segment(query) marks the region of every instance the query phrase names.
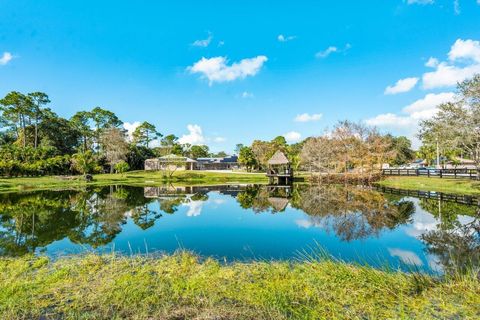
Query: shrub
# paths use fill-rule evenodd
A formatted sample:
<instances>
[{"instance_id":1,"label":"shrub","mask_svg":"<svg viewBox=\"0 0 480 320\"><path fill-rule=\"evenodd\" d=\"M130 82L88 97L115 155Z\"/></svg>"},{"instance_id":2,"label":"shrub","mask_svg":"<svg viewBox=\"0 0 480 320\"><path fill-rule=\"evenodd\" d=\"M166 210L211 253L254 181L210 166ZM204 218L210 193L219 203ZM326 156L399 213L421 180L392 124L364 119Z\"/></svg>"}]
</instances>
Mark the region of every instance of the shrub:
<instances>
[{"instance_id":1,"label":"shrub","mask_svg":"<svg viewBox=\"0 0 480 320\"><path fill-rule=\"evenodd\" d=\"M123 173L127 172L130 168L130 167L127 162L126 162L122 160L115 164L114 168L117 173Z\"/></svg>"}]
</instances>

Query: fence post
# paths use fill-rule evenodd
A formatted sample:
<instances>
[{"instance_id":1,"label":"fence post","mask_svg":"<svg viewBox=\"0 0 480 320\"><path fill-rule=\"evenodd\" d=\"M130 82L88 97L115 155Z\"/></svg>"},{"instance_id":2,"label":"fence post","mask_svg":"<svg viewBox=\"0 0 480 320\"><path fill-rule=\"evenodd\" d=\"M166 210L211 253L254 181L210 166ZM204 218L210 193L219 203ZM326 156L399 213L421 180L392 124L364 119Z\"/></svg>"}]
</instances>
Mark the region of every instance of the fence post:
<instances>
[{"instance_id":1,"label":"fence post","mask_svg":"<svg viewBox=\"0 0 480 320\"><path fill-rule=\"evenodd\" d=\"M442 169L439 169L440 171L439 170L440 174L440 178L444 177L442 175Z\"/></svg>"},{"instance_id":2,"label":"fence post","mask_svg":"<svg viewBox=\"0 0 480 320\"><path fill-rule=\"evenodd\" d=\"M456 168L452 170L454 170L454 177L456 180L457 176L457 169Z\"/></svg>"},{"instance_id":3,"label":"fence post","mask_svg":"<svg viewBox=\"0 0 480 320\"><path fill-rule=\"evenodd\" d=\"M430 169L427 169L427 176L430 177Z\"/></svg>"},{"instance_id":4,"label":"fence post","mask_svg":"<svg viewBox=\"0 0 480 320\"><path fill-rule=\"evenodd\" d=\"M414 170L416 171L416 176L419 176L419 170L418 169Z\"/></svg>"}]
</instances>

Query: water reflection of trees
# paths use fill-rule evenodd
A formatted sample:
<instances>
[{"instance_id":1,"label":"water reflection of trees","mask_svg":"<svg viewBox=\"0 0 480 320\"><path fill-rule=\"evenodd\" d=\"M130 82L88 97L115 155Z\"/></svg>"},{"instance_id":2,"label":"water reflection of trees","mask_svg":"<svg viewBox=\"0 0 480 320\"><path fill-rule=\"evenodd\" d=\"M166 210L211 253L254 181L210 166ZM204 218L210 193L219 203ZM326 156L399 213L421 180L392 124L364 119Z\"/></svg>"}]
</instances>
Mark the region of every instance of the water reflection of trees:
<instances>
[{"instance_id":1,"label":"water reflection of trees","mask_svg":"<svg viewBox=\"0 0 480 320\"><path fill-rule=\"evenodd\" d=\"M393 229L402 224L409 223L415 210L414 204L410 201L402 200L398 198L386 198L383 194L362 188L354 187L328 186L317 186L319 187L307 188L299 191L300 195L300 201L294 203L294 207L301 209L310 215L315 225L322 225L329 229L334 231L342 240L348 241L365 238L373 235L377 235L384 229Z\"/></svg>"},{"instance_id":2,"label":"water reflection of trees","mask_svg":"<svg viewBox=\"0 0 480 320\"><path fill-rule=\"evenodd\" d=\"M333 232L341 239L345 241L355 240L378 235L385 229L391 230L403 225L410 224L415 225L414 216L416 206L410 198L405 198L401 195L385 194L360 187L331 185L322 185L318 186L298 186L283 196L293 208L300 209L308 215L307 221L299 221L299 226L306 227L318 226L325 230ZM462 272L473 266L478 267L480 263L480 207L433 199L419 199L418 204L420 208L432 215L429 219L434 221L433 225L423 226L427 230L421 230L416 236L425 244L427 253L437 259L436 264L447 272L458 271ZM269 188L257 186L250 186L238 195L237 200L242 207L250 209L257 213L268 212L276 213L280 211L271 198L283 197L277 193L273 195ZM425 214L419 211L420 216Z\"/></svg>"},{"instance_id":3,"label":"water reflection of trees","mask_svg":"<svg viewBox=\"0 0 480 320\"><path fill-rule=\"evenodd\" d=\"M343 240L349 241L363 238L377 234L384 228L392 229L401 224L408 223L415 209L414 204L410 201L406 201L398 199L388 199L383 194L366 189L353 187L345 187L334 185L324 185L320 186L297 186L288 196L291 207L304 211L309 216L307 226L320 226L327 230L332 230ZM273 197L269 189L257 186L250 186L242 193L238 195L237 199L243 208L250 208L258 213L267 211L278 212L276 204L272 199L279 199L278 194Z\"/></svg>"},{"instance_id":4,"label":"water reflection of trees","mask_svg":"<svg viewBox=\"0 0 480 320\"><path fill-rule=\"evenodd\" d=\"M420 207L434 216L437 222L436 227L420 235L420 237L427 247L427 252L435 256L439 260L435 262L448 273L457 272L464 272L474 267L480 266L480 207L461 204L433 199L421 199L419 203Z\"/></svg>"},{"instance_id":5,"label":"water reflection of trees","mask_svg":"<svg viewBox=\"0 0 480 320\"><path fill-rule=\"evenodd\" d=\"M153 217L158 218L158 214L154 214L150 210L146 209L148 204L154 200L143 197L143 188L132 188L116 186L101 188L96 188L80 191L45 191L28 193L6 194L0 195L0 255L22 255L61 239L68 238L73 242L79 244L86 244L95 248L110 243L120 231L127 220L128 213L131 212L133 221L143 228L151 226Z\"/></svg>"},{"instance_id":6,"label":"water reflection of trees","mask_svg":"<svg viewBox=\"0 0 480 320\"><path fill-rule=\"evenodd\" d=\"M180 205L195 201L208 201L208 195L204 192L186 194L181 192L171 193L163 190L158 197L145 197L144 188L121 186L109 186L77 190L0 194L0 255L6 255L15 256L33 252L38 248L43 248L55 241L67 238L74 243L97 248L111 243L120 232L130 216L134 224L144 230L153 226L158 219L162 217L162 213L171 214L175 213ZM152 209L152 202L158 202L159 210Z\"/></svg>"},{"instance_id":7,"label":"water reflection of trees","mask_svg":"<svg viewBox=\"0 0 480 320\"><path fill-rule=\"evenodd\" d=\"M259 214L265 212L278 213L284 211L288 205L307 214L306 220L301 222L303 227L317 226L334 233L345 242L379 235L384 230L390 230L404 224L414 224L415 205L411 199L352 186L324 186L296 186L292 188L270 188L263 186L194 188L169 190L116 186L102 187L58 192L50 191L4 194L0 194L0 255L21 255L45 247L55 241L67 238L74 243L87 245L96 248L110 243L116 237L130 217L134 223L144 230L152 227L163 214L173 214L178 211L180 206L208 200L208 192L212 190L235 197L240 206ZM430 199L419 199L418 206L429 213L430 225L415 235L425 243L427 252L437 258L440 266L446 270L463 270L472 265L478 266L480 262L480 207ZM157 203L159 209L154 208L153 203Z\"/></svg>"}]
</instances>

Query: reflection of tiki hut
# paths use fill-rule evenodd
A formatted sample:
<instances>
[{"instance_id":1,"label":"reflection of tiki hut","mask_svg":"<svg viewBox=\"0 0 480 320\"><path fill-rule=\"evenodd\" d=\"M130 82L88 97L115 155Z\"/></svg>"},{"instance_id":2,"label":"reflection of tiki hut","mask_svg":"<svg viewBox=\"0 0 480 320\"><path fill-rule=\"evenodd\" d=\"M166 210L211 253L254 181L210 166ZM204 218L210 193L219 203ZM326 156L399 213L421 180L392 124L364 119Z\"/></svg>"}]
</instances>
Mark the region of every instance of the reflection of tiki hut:
<instances>
[{"instance_id":1,"label":"reflection of tiki hut","mask_svg":"<svg viewBox=\"0 0 480 320\"><path fill-rule=\"evenodd\" d=\"M283 152L278 151L268 160L268 164L267 175L270 180L270 184L278 183L279 184L288 184L292 182L293 178L293 171L291 168L290 162Z\"/></svg>"},{"instance_id":2,"label":"reflection of tiki hut","mask_svg":"<svg viewBox=\"0 0 480 320\"><path fill-rule=\"evenodd\" d=\"M270 197L269 196L268 201L276 212L280 212L284 211L287 206L289 202L290 201L286 198L274 197Z\"/></svg>"}]
</instances>

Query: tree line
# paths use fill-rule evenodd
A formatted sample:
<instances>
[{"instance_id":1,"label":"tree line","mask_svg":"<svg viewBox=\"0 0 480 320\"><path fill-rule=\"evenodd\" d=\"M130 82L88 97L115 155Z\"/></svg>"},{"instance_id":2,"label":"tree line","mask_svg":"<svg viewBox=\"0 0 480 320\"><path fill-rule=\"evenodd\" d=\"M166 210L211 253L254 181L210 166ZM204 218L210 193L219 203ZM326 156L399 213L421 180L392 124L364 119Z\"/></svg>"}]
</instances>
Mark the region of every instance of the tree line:
<instances>
[{"instance_id":1,"label":"tree line","mask_svg":"<svg viewBox=\"0 0 480 320\"><path fill-rule=\"evenodd\" d=\"M369 127L361 123L356 123L348 121L339 121L331 131L327 131L321 136L308 138L298 143L288 144L283 136L277 137L271 141L265 141L255 140L251 146L238 145L237 149L239 153L239 162L249 170L265 170L269 159L277 150L281 150L289 159L294 169L299 169L314 173L318 172L327 173L343 173L348 172L371 173L386 163L394 165L403 164L414 159L415 154L411 147L411 141L404 136L396 137L389 134L382 135L374 128Z\"/></svg>"},{"instance_id":2,"label":"tree line","mask_svg":"<svg viewBox=\"0 0 480 320\"><path fill-rule=\"evenodd\" d=\"M213 156L226 156L226 152L210 153L208 146L181 144L178 137L174 135L162 135L153 124L145 121L139 125L129 137L117 115L111 111L100 107L95 107L90 110L78 112L68 119L59 116L49 106L51 101L46 93L36 92L25 94L13 90L0 100L0 176L22 176L80 174L108 172L120 172L143 169L145 159L173 154L195 158ZM152 145L152 141L158 141L157 145Z\"/></svg>"},{"instance_id":3,"label":"tree line","mask_svg":"<svg viewBox=\"0 0 480 320\"><path fill-rule=\"evenodd\" d=\"M50 102L48 95L42 92L23 93L12 91L0 100L0 175L7 176L90 173L103 172L120 172L143 169L145 159L172 154L194 158L214 156L219 157L227 156L225 152L213 154L206 145L181 144L178 137L172 134L162 135L153 124L145 121L136 128L129 138L122 122L112 111L99 107L77 112L69 119L58 116L49 106ZM268 160L277 150L281 150L290 160L294 169L318 173L341 173L352 172L370 175L384 164L397 165L408 163L417 157L425 159L430 166L440 154L441 164L451 163L455 165L462 158L471 159L480 169L480 74L458 84L456 100L438 106L438 112L430 119L421 122L418 135L423 143L417 153L413 152L410 140L403 136L396 137L390 134L383 134L374 128L350 121L341 121L321 136L310 137L298 143L288 144L283 136L279 136L270 141L255 140L248 146L239 143L234 151L239 157L239 163L249 171L266 169Z\"/></svg>"},{"instance_id":4,"label":"tree line","mask_svg":"<svg viewBox=\"0 0 480 320\"><path fill-rule=\"evenodd\" d=\"M349 121L340 121L330 130L325 131L323 135L315 137L310 137L298 143L288 145L283 137L278 137L270 141L255 140L250 146L238 145L239 162L249 170L265 170L269 158L278 150L283 151L289 158L294 168L316 173L357 173L369 175L379 170L384 163L393 166L406 164L417 158L424 159L429 166L436 164L437 156L440 160L438 164L444 166L449 163L455 166L460 164L460 159L469 159L473 161L480 174L480 75L476 75L471 79L466 80L458 84L456 97L455 101L441 104L437 107L438 111L431 119L421 121L418 136L422 140L422 145L416 153L412 148L411 141L403 136L394 136L390 134L382 134L375 128L370 127L362 123L357 123Z\"/></svg>"}]
</instances>

